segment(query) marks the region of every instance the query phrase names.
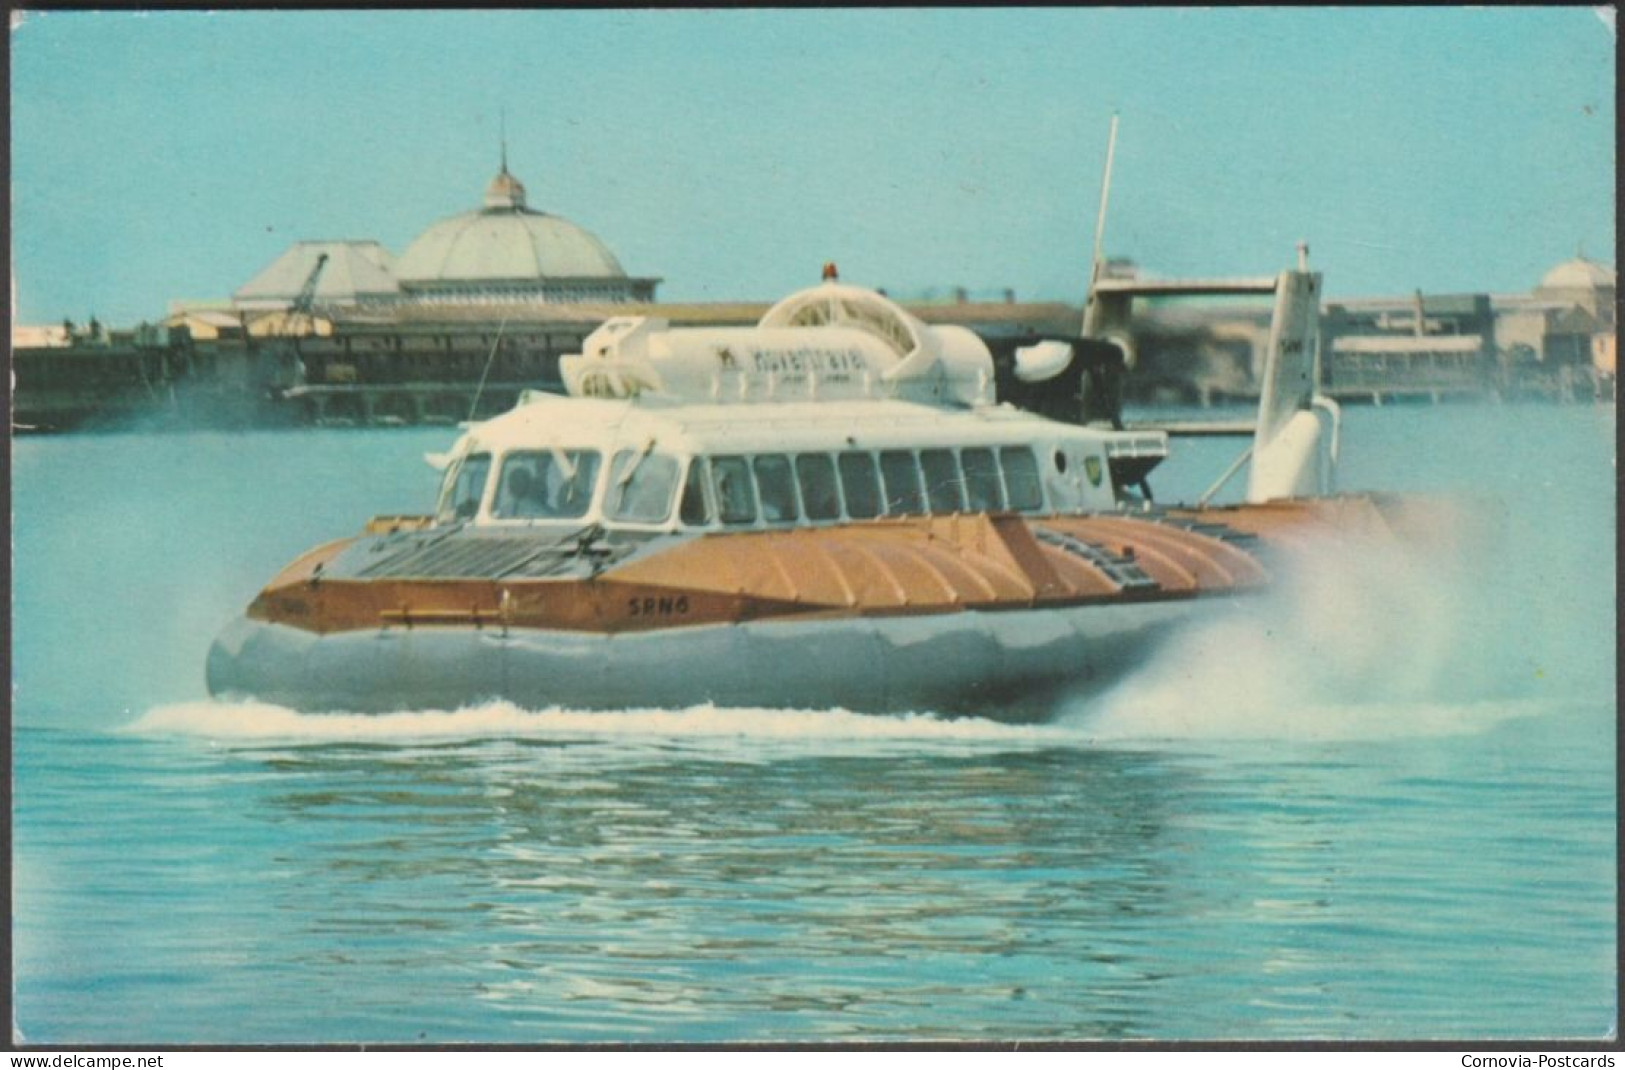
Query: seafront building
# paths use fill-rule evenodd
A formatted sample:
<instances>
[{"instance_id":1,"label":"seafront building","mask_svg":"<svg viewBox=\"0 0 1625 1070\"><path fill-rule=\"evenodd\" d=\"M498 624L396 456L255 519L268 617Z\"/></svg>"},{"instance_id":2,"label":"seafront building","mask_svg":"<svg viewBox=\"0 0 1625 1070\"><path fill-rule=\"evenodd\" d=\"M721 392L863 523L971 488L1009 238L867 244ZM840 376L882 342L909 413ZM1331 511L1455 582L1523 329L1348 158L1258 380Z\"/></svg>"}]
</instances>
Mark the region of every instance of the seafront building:
<instances>
[{"instance_id":1,"label":"seafront building","mask_svg":"<svg viewBox=\"0 0 1625 1070\"><path fill-rule=\"evenodd\" d=\"M1617 338L1615 269L1579 256L1556 265L1527 294L1422 294L1360 298L1329 297L1321 306L1320 348L1323 386L1332 397L1355 402L1470 399L1503 400L1534 397L1558 400L1613 399ZM1134 322L1135 375L1143 392L1163 400L1202 404L1257 396L1257 373L1270 328L1268 307L1184 303L1140 308Z\"/></svg>"},{"instance_id":2,"label":"seafront building","mask_svg":"<svg viewBox=\"0 0 1625 1070\"><path fill-rule=\"evenodd\" d=\"M176 301L162 322L119 330L92 323L13 328L14 428L57 429L130 420L191 425L449 423L510 408L523 388L559 388L558 362L611 315L650 315L693 326L754 325L769 302L659 303L659 277L631 275L600 238L560 215L532 208L505 155L478 205L428 225L398 257L375 240L297 241L222 301ZM1326 300L1322 305L1321 362L1326 389L1344 400L1613 396L1616 283L1614 268L1578 256L1554 267L1529 294L1424 295ZM1137 307L1129 339L1132 399L1203 404L1255 398L1269 326L1269 307L1148 301ZM956 289L942 298L902 302L925 322L964 325L986 338L997 362L1010 362L1015 347L1037 336L1077 334L1082 307L1061 302L1021 302L1008 290L983 300ZM1131 262L1113 261L1111 274L1135 275Z\"/></svg>"},{"instance_id":3,"label":"seafront building","mask_svg":"<svg viewBox=\"0 0 1625 1070\"><path fill-rule=\"evenodd\" d=\"M659 279L629 277L614 254L599 238L564 217L528 207L525 187L508 169L505 155L499 171L487 188L481 206L435 222L420 234L398 259L376 241L299 241L233 294L232 307L245 310L282 310L297 300L307 281L315 275L314 300L321 307L395 309L429 305L543 304L653 302ZM318 274L315 266L324 255L327 260Z\"/></svg>"},{"instance_id":4,"label":"seafront building","mask_svg":"<svg viewBox=\"0 0 1625 1070\"><path fill-rule=\"evenodd\" d=\"M754 325L770 302L656 303L659 277L632 276L600 238L562 216L530 208L525 188L504 161L478 206L429 224L398 258L375 240L297 241L223 301L176 301L161 324L110 332L98 324L14 329L14 427L54 429L140 418L190 425L450 423L510 408L523 388L561 388L557 364L603 321L614 315L652 315L692 326ZM1012 293L982 302L961 291L948 300L909 304L926 322L966 324L1010 351L1016 338L1077 331L1081 311L1064 303L1017 303Z\"/></svg>"}]
</instances>

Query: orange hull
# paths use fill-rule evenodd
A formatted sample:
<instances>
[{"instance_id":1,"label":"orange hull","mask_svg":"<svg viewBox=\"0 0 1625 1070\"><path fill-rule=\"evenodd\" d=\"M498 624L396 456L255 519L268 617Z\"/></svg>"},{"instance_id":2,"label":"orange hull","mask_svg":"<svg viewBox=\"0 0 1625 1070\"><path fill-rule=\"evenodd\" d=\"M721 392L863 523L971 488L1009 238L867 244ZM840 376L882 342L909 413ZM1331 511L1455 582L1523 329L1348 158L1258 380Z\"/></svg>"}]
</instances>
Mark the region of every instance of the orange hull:
<instances>
[{"instance_id":1,"label":"orange hull","mask_svg":"<svg viewBox=\"0 0 1625 1070\"><path fill-rule=\"evenodd\" d=\"M504 698L524 704L589 706L723 701L770 706L812 706L835 697L851 708L932 708L957 698L1005 702L1121 675L1196 603L1257 592L1270 583L1269 551L1307 548L1326 533L1394 533L1419 526L1409 507L1364 496L1206 510L1049 517L985 514L886 519L831 527L627 538L434 529L364 535L318 547L282 570L210 655L211 692L271 699L304 708L414 708ZM895 659L890 667L845 667L859 684L855 691L823 680L867 652ZM794 634L795 667L765 647ZM864 638L832 664L825 654L845 643L843 635ZM812 686L790 686L807 665L819 665ZM411 660L441 664L426 677Z\"/></svg>"}]
</instances>

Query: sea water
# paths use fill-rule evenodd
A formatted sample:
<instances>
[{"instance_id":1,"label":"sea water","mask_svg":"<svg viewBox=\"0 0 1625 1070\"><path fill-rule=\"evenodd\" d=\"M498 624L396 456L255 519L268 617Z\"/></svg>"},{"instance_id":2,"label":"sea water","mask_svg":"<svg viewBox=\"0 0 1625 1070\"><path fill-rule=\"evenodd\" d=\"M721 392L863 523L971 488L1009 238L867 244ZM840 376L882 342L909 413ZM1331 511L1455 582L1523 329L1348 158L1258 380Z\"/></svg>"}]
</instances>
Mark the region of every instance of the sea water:
<instances>
[{"instance_id":1,"label":"sea water","mask_svg":"<svg viewBox=\"0 0 1625 1070\"><path fill-rule=\"evenodd\" d=\"M1350 408L1345 414L1341 486L1472 496L1492 519L1443 559L1343 548L1261 602L1190 632L1124 685L1036 725L845 712L646 708L609 713L486 707L328 717L208 701L202 677L207 644L274 571L308 546L355 531L369 514L425 510L436 479L420 456L450 443L449 429L26 438L13 443L13 1040L33 1044L534 1043L894 1040L1604 1038L1616 1030L1614 413L1611 407ZM1236 443L1196 441L1157 475L1163 498L1194 499L1232 458Z\"/></svg>"}]
</instances>

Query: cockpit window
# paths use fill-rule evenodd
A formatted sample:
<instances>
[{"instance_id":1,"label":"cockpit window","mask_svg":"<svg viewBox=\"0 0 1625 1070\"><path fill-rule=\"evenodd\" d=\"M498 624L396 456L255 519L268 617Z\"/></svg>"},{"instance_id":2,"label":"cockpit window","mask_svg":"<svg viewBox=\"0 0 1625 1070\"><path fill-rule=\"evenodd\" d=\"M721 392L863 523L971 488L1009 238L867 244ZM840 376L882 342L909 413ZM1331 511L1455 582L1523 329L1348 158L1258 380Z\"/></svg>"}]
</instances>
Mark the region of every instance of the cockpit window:
<instances>
[{"instance_id":1,"label":"cockpit window","mask_svg":"<svg viewBox=\"0 0 1625 1070\"><path fill-rule=\"evenodd\" d=\"M712 458L710 464L713 490L722 523L726 525L753 524L756 519L756 502L753 482L744 458L736 456Z\"/></svg>"},{"instance_id":2,"label":"cockpit window","mask_svg":"<svg viewBox=\"0 0 1625 1070\"><path fill-rule=\"evenodd\" d=\"M690 463L684 486L680 507L680 518L683 524L693 527L707 526L712 522L712 516L704 491L705 471L705 460L697 456Z\"/></svg>"},{"instance_id":3,"label":"cockpit window","mask_svg":"<svg viewBox=\"0 0 1625 1070\"><path fill-rule=\"evenodd\" d=\"M476 453L465 456L449 474L437 514L437 520L442 523L450 523L472 519L477 514L490 468L491 458L488 453Z\"/></svg>"},{"instance_id":4,"label":"cockpit window","mask_svg":"<svg viewBox=\"0 0 1625 1070\"><path fill-rule=\"evenodd\" d=\"M505 457L497 497L492 509L492 516L501 519L572 519L584 516L592 501L600 463L600 454L593 450L514 451Z\"/></svg>"},{"instance_id":5,"label":"cockpit window","mask_svg":"<svg viewBox=\"0 0 1625 1070\"><path fill-rule=\"evenodd\" d=\"M636 451L622 451L614 458L606 501L605 514L611 520L639 523L662 523L669 517L675 495L679 465L675 458L665 454Z\"/></svg>"}]
</instances>

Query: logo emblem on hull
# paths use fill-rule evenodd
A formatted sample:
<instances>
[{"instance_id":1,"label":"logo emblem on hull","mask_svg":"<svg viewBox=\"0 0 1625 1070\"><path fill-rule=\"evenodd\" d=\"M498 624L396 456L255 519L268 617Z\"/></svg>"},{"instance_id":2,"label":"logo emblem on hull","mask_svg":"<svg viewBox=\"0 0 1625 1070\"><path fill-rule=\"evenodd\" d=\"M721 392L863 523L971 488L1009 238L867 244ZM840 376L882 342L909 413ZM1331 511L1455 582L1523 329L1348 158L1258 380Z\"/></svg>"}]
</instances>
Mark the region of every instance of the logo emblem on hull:
<instances>
[{"instance_id":1,"label":"logo emblem on hull","mask_svg":"<svg viewBox=\"0 0 1625 1070\"><path fill-rule=\"evenodd\" d=\"M1103 467L1100 457L1093 455L1084 458L1085 472L1092 486L1100 487L1103 475Z\"/></svg>"}]
</instances>

